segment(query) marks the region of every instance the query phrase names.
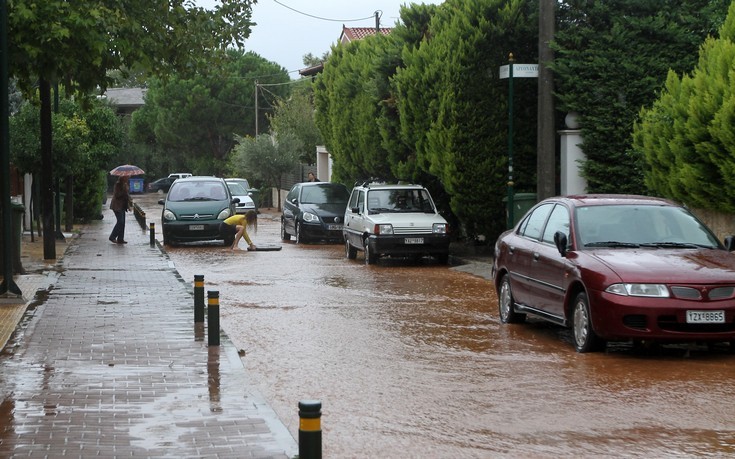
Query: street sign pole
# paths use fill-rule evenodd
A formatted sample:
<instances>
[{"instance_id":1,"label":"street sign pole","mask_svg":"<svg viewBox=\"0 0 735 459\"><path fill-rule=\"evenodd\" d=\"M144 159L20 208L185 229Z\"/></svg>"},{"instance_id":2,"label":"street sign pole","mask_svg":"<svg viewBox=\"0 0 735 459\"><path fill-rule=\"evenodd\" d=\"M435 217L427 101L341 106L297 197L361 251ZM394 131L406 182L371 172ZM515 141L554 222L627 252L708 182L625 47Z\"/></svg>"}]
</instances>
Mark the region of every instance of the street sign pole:
<instances>
[{"instance_id":1,"label":"street sign pole","mask_svg":"<svg viewBox=\"0 0 735 459\"><path fill-rule=\"evenodd\" d=\"M500 67L499 72L499 78L502 79L508 78L509 81L508 86L509 90L508 99L508 114L509 118L508 125L508 161L507 204L508 228L513 227L514 221L514 191L513 168L513 107L514 91L513 86L514 74L514 70L517 70L516 76L520 78L538 78L538 64L514 64L514 55L510 52L508 60L509 64Z\"/></svg>"},{"instance_id":2,"label":"street sign pole","mask_svg":"<svg viewBox=\"0 0 735 459\"><path fill-rule=\"evenodd\" d=\"M513 76L514 58L512 53L509 54L508 75L509 87L508 104L508 113L509 117L508 126L508 171L507 194L507 213L508 217L507 228L513 227L514 218L513 185L514 187L513 176L513 101L514 97L513 84Z\"/></svg>"}]
</instances>

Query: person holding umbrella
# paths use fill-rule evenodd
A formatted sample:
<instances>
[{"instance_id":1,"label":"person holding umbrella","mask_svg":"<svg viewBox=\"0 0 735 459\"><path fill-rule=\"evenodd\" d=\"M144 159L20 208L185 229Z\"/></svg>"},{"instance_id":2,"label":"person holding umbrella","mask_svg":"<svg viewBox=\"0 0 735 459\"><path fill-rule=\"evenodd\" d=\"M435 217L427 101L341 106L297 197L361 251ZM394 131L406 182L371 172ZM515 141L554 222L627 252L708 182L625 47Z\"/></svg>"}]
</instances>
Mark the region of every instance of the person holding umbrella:
<instances>
[{"instance_id":1,"label":"person holding umbrella","mask_svg":"<svg viewBox=\"0 0 735 459\"><path fill-rule=\"evenodd\" d=\"M113 189L113 194L110 205L110 209L114 212L116 219L116 223L110 235L109 240L114 243L123 244L127 243L124 238L125 228L125 214L131 207L131 200L129 192L129 177L133 175L138 175L144 173L141 169L135 166L127 165L123 165L111 170L110 173L119 177Z\"/></svg>"}]
</instances>

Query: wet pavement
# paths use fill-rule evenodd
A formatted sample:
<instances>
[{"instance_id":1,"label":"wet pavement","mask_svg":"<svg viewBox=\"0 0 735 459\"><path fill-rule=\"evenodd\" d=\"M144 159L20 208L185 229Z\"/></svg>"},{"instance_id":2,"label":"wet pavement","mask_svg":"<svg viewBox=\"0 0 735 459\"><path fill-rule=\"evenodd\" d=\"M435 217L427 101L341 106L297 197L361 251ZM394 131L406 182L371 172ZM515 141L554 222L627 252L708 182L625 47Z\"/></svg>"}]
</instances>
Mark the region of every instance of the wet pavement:
<instances>
[{"instance_id":1,"label":"wet pavement","mask_svg":"<svg viewBox=\"0 0 735 459\"><path fill-rule=\"evenodd\" d=\"M205 441L188 439L204 431L181 422L204 419L221 409L227 415L253 393L274 416L267 442L282 427L288 444L297 436L296 403L303 399L321 399L324 458L553 458L558 457L635 458L732 457L735 453L735 403L731 395L735 359L728 346L674 346L637 348L625 343L609 345L605 353L576 354L568 330L535 320L519 325L500 325L487 255L465 247L453 266L382 259L377 265L365 266L361 257L346 261L341 245L279 242L278 214L270 210L262 214L255 242L283 244L281 252L229 252L219 242L168 247L166 256L147 247L147 233L135 233L135 221L128 217L128 228L137 245L118 247L105 242L106 231L83 258L93 265L77 265L56 302L71 310L93 276L100 276L111 290L92 293L98 302L87 302L70 320L84 323L77 328L65 322L55 327L73 330L74 339L23 347L24 338L67 318L39 311L29 314L1 360L2 393L13 393L0 408L0 425L16 427L0 436L2 447L6 437L32 445L35 435L66 435L69 402L57 403L49 387L69 393L68 385L77 386L77 396L90 400L88 408L75 401L75 416L105 416L96 426L99 443L117 434L127 448L118 455L207 457L193 448ZM212 358L188 316L191 306L179 306L179 295L191 301L188 284L184 292L156 276L167 269L180 274L179 285L201 273L207 289L219 290L223 329L227 332L226 357ZM178 387L136 409L111 410L110 394L126 386L137 387L136 374L159 390L175 378L196 378L194 387L176 379ZM201 341L178 343L165 359L155 347L163 334ZM136 197L160 229L160 210L155 195ZM132 295L126 285L141 285L156 284L152 300ZM134 279L126 269L140 255L152 268ZM110 338L81 351L75 339L106 333ZM118 249L135 254L115 268L102 269ZM131 306L153 324L122 322ZM182 354L195 356L190 368L179 361ZM154 325L169 317L172 330ZM221 449L217 456L244 457ZM119 422L120 433L104 429ZM25 424L14 422L14 410ZM99 318L86 318L92 308ZM81 434L70 438L74 448ZM52 289L47 304L58 293ZM86 245L84 232L78 246ZM181 441L179 449L169 443Z\"/></svg>"},{"instance_id":2,"label":"wet pavement","mask_svg":"<svg viewBox=\"0 0 735 459\"><path fill-rule=\"evenodd\" d=\"M16 277L25 298L0 304L0 321L4 329L13 328L0 359L0 457L231 457L286 458L297 455L297 444L288 429L251 382L235 348L225 333L220 334L221 346L208 346L209 332L205 324L194 324L193 285L182 279L165 252L156 244L151 248L148 235L129 213L127 221L126 245L111 244L107 239L115 220L106 208L105 219L84 227L79 236L70 241L63 257L48 271ZM285 422L298 424L297 399Z\"/></svg>"}]
</instances>

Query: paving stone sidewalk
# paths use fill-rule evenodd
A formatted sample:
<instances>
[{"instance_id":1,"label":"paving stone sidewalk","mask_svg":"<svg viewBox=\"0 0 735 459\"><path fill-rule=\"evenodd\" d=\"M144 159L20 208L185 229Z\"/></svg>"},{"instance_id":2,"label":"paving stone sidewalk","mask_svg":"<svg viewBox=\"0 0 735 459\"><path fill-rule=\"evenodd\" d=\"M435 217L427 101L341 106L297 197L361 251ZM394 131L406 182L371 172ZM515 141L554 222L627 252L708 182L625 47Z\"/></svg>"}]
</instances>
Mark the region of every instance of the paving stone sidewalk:
<instances>
[{"instance_id":1,"label":"paving stone sidewalk","mask_svg":"<svg viewBox=\"0 0 735 459\"><path fill-rule=\"evenodd\" d=\"M128 214L125 245L112 244L108 239L115 218L106 209L105 219L84 227L81 234L71 242L62 260L57 264L57 276L47 293L37 293L0 357L0 457L115 457L290 458L298 454L297 444L285 425L254 389L232 343L220 333L221 346L208 346L207 324L195 324L192 283L181 278L160 245L150 246L148 232L141 229L132 215Z\"/></svg>"}]
</instances>

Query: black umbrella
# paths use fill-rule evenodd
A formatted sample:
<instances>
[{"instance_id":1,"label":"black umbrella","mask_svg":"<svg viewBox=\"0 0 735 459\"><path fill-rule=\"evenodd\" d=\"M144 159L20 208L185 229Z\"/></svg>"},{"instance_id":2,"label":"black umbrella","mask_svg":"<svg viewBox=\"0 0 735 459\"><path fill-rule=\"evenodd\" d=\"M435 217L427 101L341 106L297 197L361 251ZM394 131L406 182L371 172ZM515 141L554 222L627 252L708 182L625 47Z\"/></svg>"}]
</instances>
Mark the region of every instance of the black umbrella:
<instances>
[{"instance_id":1,"label":"black umbrella","mask_svg":"<svg viewBox=\"0 0 735 459\"><path fill-rule=\"evenodd\" d=\"M125 164L127 165L122 165L115 168L110 171L110 175L121 176L131 176L140 175L146 173L141 169L135 165Z\"/></svg>"}]
</instances>

